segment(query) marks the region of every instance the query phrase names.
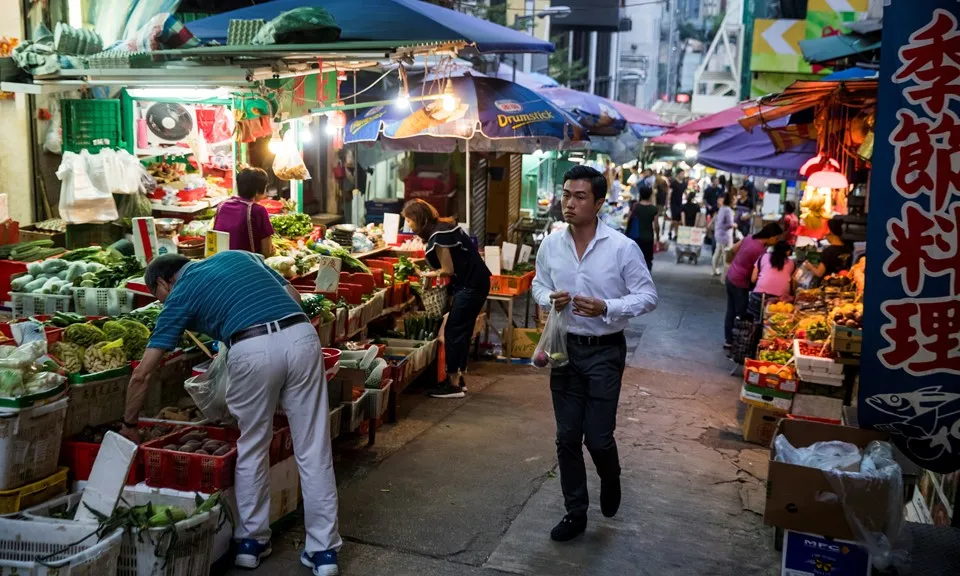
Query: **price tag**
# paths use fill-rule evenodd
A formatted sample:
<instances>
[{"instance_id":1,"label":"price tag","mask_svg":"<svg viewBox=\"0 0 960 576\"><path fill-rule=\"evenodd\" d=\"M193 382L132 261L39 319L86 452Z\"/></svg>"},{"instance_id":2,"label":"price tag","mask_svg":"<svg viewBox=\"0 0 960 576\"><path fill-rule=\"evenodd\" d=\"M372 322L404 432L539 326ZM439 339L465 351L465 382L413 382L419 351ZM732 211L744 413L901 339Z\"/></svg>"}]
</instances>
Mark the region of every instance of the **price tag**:
<instances>
[{"instance_id":1,"label":"price tag","mask_svg":"<svg viewBox=\"0 0 960 576\"><path fill-rule=\"evenodd\" d=\"M505 270L513 270L515 263L517 251L517 245L509 242L503 242L501 249L501 254L502 268Z\"/></svg>"},{"instance_id":2,"label":"price tag","mask_svg":"<svg viewBox=\"0 0 960 576\"><path fill-rule=\"evenodd\" d=\"M320 256L319 261L319 267L315 284L316 292L336 292L338 289L342 262L340 258L328 256Z\"/></svg>"},{"instance_id":3,"label":"price tag","mask_svg":"<svg viewBox=\"0 0 960 576\"><path fill-rule=\"evenodd\" d=\"M224 232L211 230L206 233L205 253L205 257L209 257L220 252L228 251L230 246L230 236L228 232Z\"/></svg>"},{"instance_id":4,"label":"price tag","mask_svg":"<svg viewBox=\"0 0 960 576\"><path fill-rule=\"evenodd\" d=\"M132 219L133 240L135 255L141 265L147 266L158 254L159 249L154 218L150 217L138 217Z\"/></svg>"},{"instance_id":5,"label":"price tag","mask_svg":"<svg viewBox=\"0 0 960 576\"><path fill-rule=\"evenodd\" d=\"M484 259L486 264L492 275L497 276L501 276L501 251L499 246L487 246L484 250Z\"/></svg>"},{"instance_id":6,"label":"price tag","mask_svg":"<svg viewBox=\"0 0 960 576\"><path fill-rule=\"evenodd\" d=\"M758 384L759 380L759 373L753 371L749 371L747 377L748 382L755 385Z\"/></svg>"},{"instance_id":7,"label":"price tag","mask_svg":"<svg viewBox=\"0 0 960 576\"><path fill-rule=\"evenodd\" d=\"M520 247L518 259L518 263L528 263L531 256L533 248L528 245L524 245Z\"/></svg>"},{"instance_id":8,"label":"price tag","mask_svg":"<svg viewBox=\"0 0 960 576\"><path fill-rule=\"evenodd\" d=\"M384 230L384 241L389 245L394 245L398 243L398 237L400 226L400 214L385 213L383 222Z\"/></svg>"}]
</instances>

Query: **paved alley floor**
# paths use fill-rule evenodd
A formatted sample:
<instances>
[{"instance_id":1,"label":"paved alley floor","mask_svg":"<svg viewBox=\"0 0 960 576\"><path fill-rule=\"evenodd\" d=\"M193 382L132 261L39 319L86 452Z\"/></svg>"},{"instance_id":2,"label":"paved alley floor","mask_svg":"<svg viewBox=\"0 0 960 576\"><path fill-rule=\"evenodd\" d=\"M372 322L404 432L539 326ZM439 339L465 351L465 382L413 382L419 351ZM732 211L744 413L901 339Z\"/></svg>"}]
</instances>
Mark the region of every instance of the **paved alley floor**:
<instances>
[{"instance_id":1,"label":"paved alley floor","mask_svg":"<svg viewBox=\"0 0 960 576\"><path fill-rule=\"evenodd\" d=\"M653 273L661 299L657 311L632 323L628 335L631 352L624 377L616 435L622 460L623 503L617 518L603 519L598 507L599 485L589 463L592 503L587 534L568 544L551 543L548 531L564 515L554 445L555 429L546 373L530 367L483 362L472 365L466 400L431 400L405 394L401 399L399 423L381 428L375 447L341 446L336 461L340 496L340 529L345 542L341 555L342 575L430 576L435 575L491 576L503 574L538 576L676 575L739 576L779 574L779 556L772 547L772 529L761 525L767 450L741 441L737 413L738 379L729 375L731 366L721 351L724 287L710 276L707 248L700 265L675 264L672 252L657 255ZM303 537L301 523L297 522L274 535L274 556L253 574L309 574L297 560Z\"/></svg>"}]
</instances>

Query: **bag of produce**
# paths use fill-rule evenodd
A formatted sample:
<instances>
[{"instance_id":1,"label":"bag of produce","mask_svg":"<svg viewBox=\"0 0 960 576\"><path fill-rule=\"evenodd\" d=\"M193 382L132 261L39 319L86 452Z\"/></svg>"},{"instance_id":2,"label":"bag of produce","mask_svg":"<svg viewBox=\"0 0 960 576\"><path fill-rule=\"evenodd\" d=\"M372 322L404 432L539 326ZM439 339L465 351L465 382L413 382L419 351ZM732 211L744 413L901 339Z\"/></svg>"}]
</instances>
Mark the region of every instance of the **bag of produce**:
<instances>
[{"instance_id":1,"label":"bag of produce","mask_svg":"<svg viewBox=\"0 0 960 576\"><path fill-rule=\"evenodd\" d=\"M4 355L0 360L0 368L8 368L18 370L22 370L32 365L41 357L46 354L46 339L29 342L18 347L11 351L7 350L8 347L2 347L5 349L0 353Z\"/></svg>"},{"instance_id":2,"label":"bag of produce","mask_svg":"<svg viewBox=\"0 0 960 576\"><path fill-rule=\"evenodd\" d=\"M566 342L567 332L567 319L565 313L552 308L540 339L531 358L535 367L542 368L547 367L556 368L563 367L569 362Z\"/></svg>"},{"instance_id":3,"label":"bag of produce","mask_svg":"<svg viewBox=\"0 0 960 576\"><path fill-rule=\"evenodd\" d=\"M31 375L24 383L25 392L29 394L34 394L46 391L64 384L66 380L64 376L52 372L39 372Z\"/></svg>"},{"instance_id":4,"label":"bag of produce","mask_svg":"<svg viewBox=\"0 0 960 576\"><path fill-rule=\"evenodd\" d=\"M0 396L5 397L15 397L23 395L25 389L21 370L12 368L6 368L4 367L0 369Z\"/></svg>"},{"instance_id":5,"label":"bag of produce","mask_svg":"<svg viewBox=\"0 0 960 576\"><path fill-rule=\"evenodd\" d=\"M277 178L284 180L309 180L311 177L308 171L301 154L296 145L293 139L292 131L288 131L284 137L281 150L276 155L272 167L272 169Z\"/></svg>"},{"instance_id":6,"label":"bag of produce","mask_svg":"<svg viewBox=\"0 0 960 576\"><path fill-rule=\"evenodd\" d=\"M85 353L85 349L78 345L63 341L54 343L51 347L51 353L59 359L64 368L68 373L75 374L82 372L83 368L83 361Z\"/></svg>"},{"instance_id":7,"label":"bag of produce","mask_svg":"<svg viewBox=\"0 0 960 576\"><path fill-rule=\"evenodd\" d=\"M84 357L84 368L90 373L94 373L121 368L127 364L127 360L123 348L124 344L122 338L112 342L98 342L87 348Z\"/></svg>"},{"instance_id":8,"label":"bag of produce","mask_svg":"<svg viewBox=\"0 0 960 576\"><path fill-rule=\"evenodd\" d=\"M208 370L202 374L192 377L184 382L184 387L191 397L206 419L216 422L229 421L232 417L227 409L226 398L227 388L229 384L229 378L227 364L228 351L226 345L220 343L219 348L220 352L214 358Z\"/></svg>"}]
</instances>

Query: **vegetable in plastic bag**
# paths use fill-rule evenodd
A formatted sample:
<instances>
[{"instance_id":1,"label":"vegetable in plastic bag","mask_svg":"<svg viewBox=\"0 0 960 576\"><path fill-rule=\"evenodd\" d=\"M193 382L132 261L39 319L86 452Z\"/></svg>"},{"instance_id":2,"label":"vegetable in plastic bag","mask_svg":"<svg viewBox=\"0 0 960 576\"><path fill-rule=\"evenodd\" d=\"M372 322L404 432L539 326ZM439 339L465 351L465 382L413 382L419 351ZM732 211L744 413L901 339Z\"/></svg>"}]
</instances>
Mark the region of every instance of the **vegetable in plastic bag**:
<instances>
[{"instance_id":1,"label":"vegetable in plastic bag","mask_svg":"<svg viewBox=\"0 0 960 576\"><path fill-rule=\"evenodd\" d=\"M552 308L542 334L531 359L535 367L542 368L548 367L556 368L563 367L569 362L566 342L567 334L567 320L565 312Z\"/></svg>"},{"instance_id":2,"label":"vegetable in plastic bag","mask_svg":"<svg viewBox=\"0 0 960 576\"><path fill-rule=\"evenodd\" d=\"M96 327L90 324L75 324L66 328L64 334L64 339L68 342L76 344L82 347L86 348L96 343L105 341L107 338L103 331Z\"/></svg>"},{"instance_id":3,"label":"vegetable in plastic bag","mask_svg":"<svg viewBox=\"0 0 960 576\"><path fill-rule=\"evenodd\" d=\"M0 367L0 396L5 397L14 397L22 395L24 391L24 387L22 371L14 368Z\"/></svg>"},{"instance_id":4,"label":"vegetable in plastic bag","mask_svg":"<svg viewBox=\"0 0 960 576\"><path fill-rule=\"evenodd\" d=\"M66 380L65 376L51 372L38 372L30 376L24 383L25 391L30 394L34 394L55 388L63 384Z\"/></svg>"},{"instance_id":5,"label":"vegetable in plastic bag","mask_svg":"<svg viewBox=\"0 0 960 576\"><path fill-rule=\"evenodd\" d=\"M226 421L232 418L227 408L226 395L229 384L229 379L227 363L228 357L227 347L221 343L219 347L220 352L213 360L207 371L185 381L184 387L206 419L216 422Z\"/></svg>"},{"instance_id":6,"label":"vegetable in plastic bag","mask_svg":"<svg viewBox=\"0 0 960 576\"><path fill-rule=\"evenodd\" d=\"M278 179L285 180L309 180L311 177L302 156L293 139L293 132L289 130L283 139L281 150L276 155L272 167L273 172Z\"/></svg>"},{"instance_id":7,"label":"vegetable in plastic bag","mask_svg":"<svg viewBox=\"0 0 960 576\"><path fill-rule=\"evenodd\" d=\"M82 372L85 349L78 345L63 341L52 344L50 349L51 353L59 359L68 373L74 374Z\"/></svg>"},{"instance_id":8,"label":"vegetable in plastic bag","mask_svg":"<svg viewBox=\"0 0 960 576\"><path fill-rule=\"evenodd\" d=\"M46 354L46 341L45 340L37 340L23 344L1 359L0 360L0 368L10 368L20 370L27 368L37 361L41 357Z\"/></svg>"},{"instance_id":9,"label":"vegetable in plastic bag","mask_svg":"<svg viewBox=\"0 0 960 576\"><path fill-rule=\"evenodd\" d=\"M86 349L83 363L86 370L91 373L101 372L114 369L121 368L127 364L126 356L123 350L123 340L119 339L111 342L99 342L94 344Z\"/></svg>"}]
</instances>

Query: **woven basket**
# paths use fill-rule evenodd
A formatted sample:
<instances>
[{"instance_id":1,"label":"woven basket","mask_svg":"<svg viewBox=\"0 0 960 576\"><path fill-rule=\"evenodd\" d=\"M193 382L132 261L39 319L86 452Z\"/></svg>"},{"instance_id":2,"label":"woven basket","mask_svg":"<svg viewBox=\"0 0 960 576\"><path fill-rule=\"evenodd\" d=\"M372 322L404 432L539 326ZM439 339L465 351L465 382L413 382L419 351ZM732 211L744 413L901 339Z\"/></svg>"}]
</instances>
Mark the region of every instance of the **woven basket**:
<instances>
[{"instance_id":1,"label":"woven basket","mask_svg":"<svg viewBox=\"0 0 960 576\"><path fill-rule=\"evenodd\" d=\"M447 292L446 288L435 288L424 290L422 297L422 302L425 310L428 316L434 318L441 317L445 312L447 301Z\"/></svg>"}]
</instances>

